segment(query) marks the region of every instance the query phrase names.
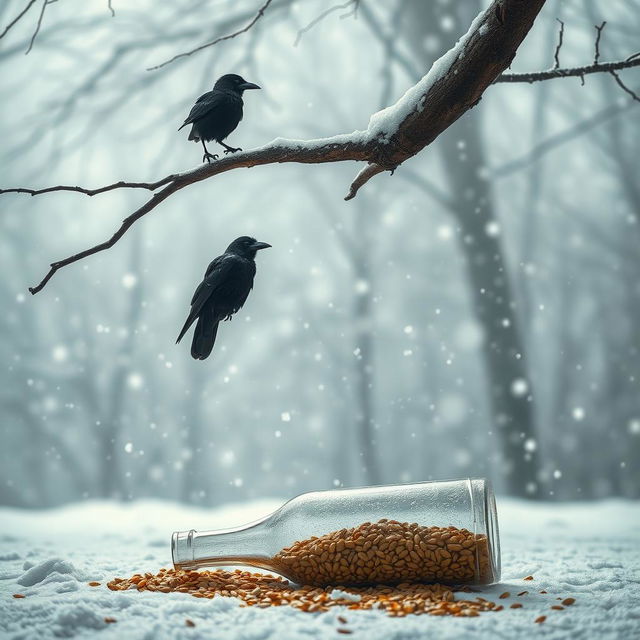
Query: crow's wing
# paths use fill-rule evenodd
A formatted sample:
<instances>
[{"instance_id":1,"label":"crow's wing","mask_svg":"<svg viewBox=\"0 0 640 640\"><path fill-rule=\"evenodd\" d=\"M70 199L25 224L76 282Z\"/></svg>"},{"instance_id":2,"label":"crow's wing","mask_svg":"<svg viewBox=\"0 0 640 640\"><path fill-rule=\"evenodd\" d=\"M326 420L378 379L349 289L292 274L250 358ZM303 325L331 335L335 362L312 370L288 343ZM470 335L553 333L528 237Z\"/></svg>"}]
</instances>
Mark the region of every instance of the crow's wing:
<instances>
[{"instance_id":1,"label":"crow's wing","mask_svg":"<svg viewBox=\"0 0 640 640\"><path fill-rule=\"evenodd\" d=\"M178 343L195 320L199 315L204 305L215 291L221 288L229 277L233 269L237 258L233 255L223 254L212 261L207 269L204 279L197 288L191 300L191 310L179 335L176 343Z\"/></svg>"},{"instance_id":2,"label":"crow's wing","mask_svg":"<svg viewBox=\"0 0 640 640\"><path fill-rule=\"evenodd\" d=\"M225 104L228 100L228 96L221 92L215 90L206 93L199 97L195 104L192 108L187 118L181 126L179 130L189 124L193 123L202 118L213 110Z\"/></svg>"}]
</instances>

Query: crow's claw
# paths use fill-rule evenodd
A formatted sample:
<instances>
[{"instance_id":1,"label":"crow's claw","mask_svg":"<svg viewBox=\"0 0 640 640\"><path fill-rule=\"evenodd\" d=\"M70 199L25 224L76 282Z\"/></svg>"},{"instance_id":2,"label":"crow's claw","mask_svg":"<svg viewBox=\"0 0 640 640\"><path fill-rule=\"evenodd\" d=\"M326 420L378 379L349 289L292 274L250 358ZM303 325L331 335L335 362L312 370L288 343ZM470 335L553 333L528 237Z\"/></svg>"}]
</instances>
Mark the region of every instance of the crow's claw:
<instances>
[{"instance_id":1,"label":"crow's claw","mask_svg":"<svg viewBox=\"0 0 640 640\"><path fill-rule=\"evenodd\" d=\"M224 154L234 153L243 150L240 148L228 148L224 150Z\"/></svg>"},{"instance_id":2,"label":"crow's claw","mask_svg":"<svg viewBox=\"0 0 640 640\"><path fill-rule=\"evenodd\" d=\"M209 163L213 160L217 160L219 156L216 154L205 153L203 156L202 160L203 164L205 161Z\"/></svg>"}]
</instances>

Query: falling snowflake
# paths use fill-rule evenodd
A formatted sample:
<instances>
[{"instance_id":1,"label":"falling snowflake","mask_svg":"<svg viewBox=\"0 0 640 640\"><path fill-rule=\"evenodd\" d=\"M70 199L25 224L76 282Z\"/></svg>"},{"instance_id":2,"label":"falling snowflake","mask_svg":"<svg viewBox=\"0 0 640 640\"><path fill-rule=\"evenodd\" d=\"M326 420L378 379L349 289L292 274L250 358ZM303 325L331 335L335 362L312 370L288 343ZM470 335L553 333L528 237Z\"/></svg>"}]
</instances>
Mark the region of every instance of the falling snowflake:
<instances>
[{"instance_id":1,"label":"falling snowflake","mask_svg":"<svg viewBox=\"0 0 640 640\"><path fill-rule=\"evenodd\" d=\"M583 408L581 407L575 407L572 411L572 415L573 419L577 421L581 421L583 420L585 416L585 412Z\"/></svg>"},{"instance_id":2,"label":"falling snowflake","mask_svg":"<svg viewBox=\"0 0 640 640\"><path fill-rule=\"evenodd\" d=\"M529 452L533 452L536 451L537 447L537 443L535 439L531 438L524 440L524 447L525 451Z\"/></svg>"},{"instance_id":3,"label":"falling snowflake","mask_svg":"<svg viewBox=\"0 0 640 640\"><path fill-rule=\"evenodd\" d=\"M370 285L368 281L362 279L358 279L360 280L357 280L354 287L356 292L357 293L361 295L367 293L370 289Z\"/></svg>"},{"instance_id":4,"label":"falling snowflake","mask_svg":"<svg viewBox=\"0 0 640 640\"><path fill-rule=\"evenodd\" d=\"M130 388L136 390L141 389L144 383L144 380L141 374L134 372L129 374L127 379L127 383Z\"/></svg>"},{"instance_id":5,"label":"falling snowflake","mask_svg":"<svg viewBox=\"0 0 640 640\"><path fill-rule=\"evenodd\" d=\"M528 384L526 380L522 378L518 378L513 381L511 385L511 393L517 397L521 397L525 396L528 392L529 388Z\"/></svg>"},{"instance_id":6,"label":"falling snowflake","mask_svg":"<svg viewBox=\"0 0 640 640\"><path fill-rule=\"evenodd\" d=\"M234 464L236 460L236 457L234 452L230 450L228 450L223 453L221 457L221 461L224 466L230 466Z\"/></svg>"},{"instance_id":7,"label":"falling snowflake","mask_svg":"<svg viewBox=\"0 0 640 640\"><path fill-rule=\"evenodd\" d=\"M138 280L137 276L131 273L128 273L123 276L121 280L123 287L127 289L131 289L136 286Z\"/></svg>"},{"instance_id":8,"label":"falling snowflake","mask_svg":"<svg viewBox=\"0 0 640 640\"><path fill-rule=\"evenodd\" d=\"M453 235L453 231L450 225L440 225L437 230L437 235L439 239L443 240L447 240L451 239Z\"/></svg>"},{"instance_id":9,"label":"falling snowflake","mask_svg":"<svg viewBox=\"0 0 640 640\"><path fill-rule=\"evenodd\" d=\"M556 479L560 479L562 477L562 473L560 470L556 469L553 473L553 477Z\"/></svg>"},{"instance_id":10,"label":"falling snowflake","mask_svg":"<svg viewBox=\"0 0 640 640\"><path fill-rule=\"evenodd\" d=\"M455 22L453 17L449 15L444 15L440 21L440 25L443 31L448 32L452 31L455 26Z\"/></svg>"},{"instance_id":11,"label":"falling snowflake","mask_svg":"<svg viewBox=\"0 0 640 640\"><path fill-rule=\"evenodd\" d=\"M488 222L485 226L485 232L488 236L493 237L497 237L500 233L501 229L499 223L493 220Z\"/></svg>"},{"instance_id":12,"label":"falling snowflake","mask_svg":"<svg viewBox=\"0 0 640 640\"><path fill-rule=\"evenodd\" d=\"M290 412L282 412L281 415L281 420L284 422L290 422L291 420L291 416Z\"/></svg>"},{"instance_id":13,"label":"falling snowflake","mask_svg":"<svg viewBox=\"0 0 640 640\"><path fill-rule=\"evenodd\" d=\"M127 442L124 446L124 451L127 453L132 453L133 451L133 446L132 442Z\"/></svg>"},{"instance_id":14,"label":"falling snowflake","mask_svg":"<svg viewBox=\"0 0 640 640\"><path fill-rule=\"evenodd\" d=\"M404 327L404 333L408 335L412 334L414 330L412 326L410 325L408 325Z\"/></svg>"},{"instance_id":15,"label":"falling snowflake","mask_svg":"<svg viewBox=\"0 0 640 640\"><path fill-rule=\"evenodd\" d=\"M66 347L62 345L57 345L52 351L52 356L55 361L60 362L64 362L68 357L68 351Z\"/></svg>"},{"instance_id":16,"label":"falling snowflake","mask_svg":"<svg viewBox=\"0 0 640 640\"><path fill-rule=\"evenodd\" d=\"M629 420L628 426L628 430L630 434L635 435L639 435L640 433L640 419L635 419Z\"/></svg>"}]
</instances>

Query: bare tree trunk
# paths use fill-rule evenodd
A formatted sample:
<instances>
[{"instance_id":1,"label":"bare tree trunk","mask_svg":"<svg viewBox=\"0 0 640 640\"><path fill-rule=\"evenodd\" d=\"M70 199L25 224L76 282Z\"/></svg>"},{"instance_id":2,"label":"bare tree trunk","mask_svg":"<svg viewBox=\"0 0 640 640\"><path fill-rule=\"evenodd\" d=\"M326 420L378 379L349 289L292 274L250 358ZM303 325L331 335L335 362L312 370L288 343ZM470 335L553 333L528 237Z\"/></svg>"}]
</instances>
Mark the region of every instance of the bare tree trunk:
<instances>
[{"instance_id":1,"label":"bare tree trunk","mask_svg":"<svg viewBox=\"0 0 640 640\"><path fill-rule=\"evenodd\" d=\"M537 476L538 458L537 448L525 452L524 441L535 441L535 430L530 378L527 373L525 349L500 236L486 232L496 220L490 183L480 177L478 169L486 165L477 114L471 114L458 123L453 132L442 139L441 148L454 201L454 207L460 227L459 245L465 257L465 262L475 315L484 335L483 352L494 425L497 432L505 466L507 491L513 495L532 497L540 495ZM457 142L464 139L465 162L461 162Z\"/></svg>"},{"instance_id":2,"label":"bare tree trunk","mask_svg":"<svg viewBox=\"0 0 640 640\"><path fill-rule=\"evenodd\" d=\"M530 167L523 204L524 208L522 215L522 231L520 235L519 260L515 274L515 283L518 287L517 296L519 303L522 326L525 340L529 337L532 324L535 295L533 284L527 273L527 268L533 261L539 252L539 239L540 229L539 218L540 212L539 207L544 177L545 164L541 162L534 162ZM532 147L538 139L543 141L546 128L551 86L548 82L538 86L533 116L532 131ZM556 22L549 21L546 37L546 50L553 51L553 43L557 36ZM561 15L562 5L558 5L556 18L560 19ZM530 346L534 342L532 338L527 341Z\"/></svg>"},{"instance_id":3,"label":"bare tree trunk","mask_svg":"<svg viewBox=\"0 0 640 640\"><path fill-rule=\"evenodd\" d=\"M483 354L494 423L505 465L506 489L510 494L525 497L536 497L540 495L537 473L538 455L536 450L525 452L524 441L536 442L530 380L527 374L525 350L508 274L506 261L499 234L488 233L488 225L496 219L491 184L481 176L481 170L487 163L477 113L468 113L440 138L436 145L442 153L450 188L454 213L461 229L459 246L464 255L475 315L484 333ZM450 45L451 36L438 27L443 24L445 8L436 3L411 0L408 4L409 32L418 55L420 68L428 65L434 55L424 49L425 35L436 35L443 51ZM478 1L461 4L459 19L451 33L459 33L462 24L468 24L480 9Z\"/></svg>"}]
</instances>

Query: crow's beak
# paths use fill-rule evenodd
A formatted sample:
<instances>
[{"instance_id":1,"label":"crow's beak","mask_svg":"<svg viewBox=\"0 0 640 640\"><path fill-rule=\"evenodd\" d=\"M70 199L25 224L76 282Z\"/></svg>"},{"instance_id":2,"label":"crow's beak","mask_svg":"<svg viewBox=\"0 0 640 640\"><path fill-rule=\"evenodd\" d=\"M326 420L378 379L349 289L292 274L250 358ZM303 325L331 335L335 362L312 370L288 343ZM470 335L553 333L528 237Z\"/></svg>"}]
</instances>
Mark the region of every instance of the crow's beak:
<instances>
[{"instance_id":1,"label":"crow's beak","mask_svg":"<svg viewBox=\"0 0 640 640\"><path fill-rule=\"evenodd\" d=\"M257 242L252 245L251 244L251 249L257 251L262 249L271 248L271 245L267 243L261 242Z\"/></svg>"},{"instance_id":2,"label":"crow's beak","mask_svg":"<svg viewBox=\"0 0 640 640\"><path fill-rule=\"evenodd\" d=\"M237 86L240 90L261 89L261 87L256 84L249 82L245 82Z\"/></svg>"}]
</instances>

